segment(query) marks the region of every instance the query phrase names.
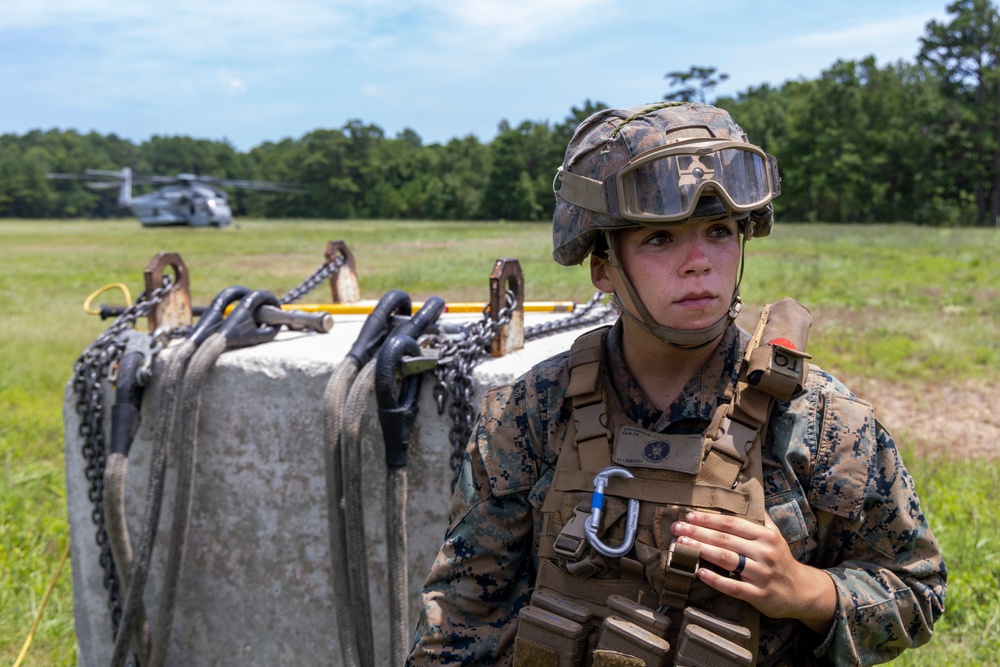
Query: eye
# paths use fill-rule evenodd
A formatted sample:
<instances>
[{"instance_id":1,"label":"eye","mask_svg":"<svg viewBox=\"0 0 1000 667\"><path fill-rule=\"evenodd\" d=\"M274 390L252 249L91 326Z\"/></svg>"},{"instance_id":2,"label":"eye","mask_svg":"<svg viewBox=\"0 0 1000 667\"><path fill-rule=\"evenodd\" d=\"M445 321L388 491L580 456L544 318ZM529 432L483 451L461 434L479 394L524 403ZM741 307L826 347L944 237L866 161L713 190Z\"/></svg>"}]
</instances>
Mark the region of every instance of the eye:
<instances>
[{"instance_id":1,"label":"eye","mask_svg":"<svg viewBox=\"0 0 1000 667\"><path fill-rule=\"evenodd\" d=\"M736 234L736 227L735 223L718 223L710 227L707 234L709 238L720 239L726 239Z\"/></svg>"},{"instance_id":2,"label":"eye","mask_svg":"<svg viewBox=\"0 0 1000 667\"><path fill-rule=\"evenodd\" d=\"M653 233L646 237L643 242L644 245L659 246L667 245L673 241L673 237L669 232L660 230Z\"/></svg>"}]
</instances>

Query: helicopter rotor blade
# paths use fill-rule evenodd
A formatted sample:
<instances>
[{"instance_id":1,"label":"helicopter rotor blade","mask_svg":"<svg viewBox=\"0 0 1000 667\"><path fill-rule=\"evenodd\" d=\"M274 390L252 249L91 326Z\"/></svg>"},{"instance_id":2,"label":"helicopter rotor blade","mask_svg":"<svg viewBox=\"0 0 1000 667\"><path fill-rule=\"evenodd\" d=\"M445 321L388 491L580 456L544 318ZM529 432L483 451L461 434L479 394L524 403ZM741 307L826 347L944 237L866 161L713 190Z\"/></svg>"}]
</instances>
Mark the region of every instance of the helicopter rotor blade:
<instances>
[{"instance_id":1,"label":"helicopter rotor blade","mask_svg":"<svg viewBox=\"0 0 1000 667\"><path fill-rule=\"evenodd\" d=\"M123 179L123 175L121 171L106 170L90 169L84 170L84 175L91 176L106 177L110 177L119 179Z\"/></svg>"},{"instance_id":2,"label":"helicopter rotor blade","mask_svg":"<svg viewBox=\"0 0 1000 667\"><path fill-rule=\"evenodd\" d=\"M46 177L50 179L72 180L80 182L87 187L95 189L109 189L121 187L121 179L113 180L106 180L108 176L96 174L80 174L50 173Z\"/></svg>"},{"instance_id":3,"label":"helicopter rotor blade","mask_svg":"<svg viewBox=\"0 0 1000 667\"><path fill-rule=\"evenodd\" d=\"M293 183L273 181L235 179L226 179L208 175L197 175L189 173L180 173L173 176L149 174L131 174L131 182L135 185L155 185L190 184L197 183L280 193L301 194L308 194L309 191ZM83 181L87 186L96 189L107 189L119 187L126 176L126 170L117 171L111 170L87 169L82 174L54 173L46 174L49 179L63 179Z\"/></svg>"},{"instance_id":4,"label":"helicopter rotor blade","mask_svg":"<svg viewBox=\"0 0 1000 667\"><path fill-rule=\"evenodd\" d=\"M225 186L265 191L300 194L306 194L308 191L291 183L281 182L249 180L227 179L214 179L213 182Z\"/></svg>"},{"instance_id":5,"label":"helicopter rotor blade","mask_svg":"<svg viewBox=\"0 0 1000 667\"><path fill-rule=\"evenodd\" d=\"M176 183L180 181L176 177L155 175L133 175L132 179L133 183L140 184L159 184L163 185Z\"/></svg>"},{"instance_id":6,"label":"helicopter rotor blade","mask_svg":"<svg viewBox=\"0 0 1000 667\"><path fill-rule=\"evenodd\" d=\"M107 176L86 173L82 174L56 173L48 173L46 178L53 179L61 179L85 181L96 181L99 179L105 179Z\"/></svg>"}]
</instances>

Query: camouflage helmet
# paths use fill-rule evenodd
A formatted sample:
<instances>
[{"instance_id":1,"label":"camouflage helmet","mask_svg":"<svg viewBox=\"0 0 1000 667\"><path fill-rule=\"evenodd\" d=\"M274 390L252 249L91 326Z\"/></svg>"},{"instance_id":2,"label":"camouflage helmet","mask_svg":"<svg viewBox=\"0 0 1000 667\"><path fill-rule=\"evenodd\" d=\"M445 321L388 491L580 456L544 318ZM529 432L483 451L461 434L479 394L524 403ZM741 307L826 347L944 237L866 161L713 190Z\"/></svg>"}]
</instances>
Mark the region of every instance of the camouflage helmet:
<instances>
[{"instance_id":1,"label":"camouflage helmet","mask_svg":"<svg viewBox=\"0 0 1000 667\"><path fill-rule=\"evenodd\" d=\"M769 235L772 221L771 198L780 194L776 160L748 142L746 135L725 110L705 104L668 102L621 109L606 109L593 114L579 125L568 145L563 163L554 181L556 204L553 220L553 258L565 266L580 264L593 250L596 239L606 231L641 225L665 229L695 219L712 219L730 216L749 220L742 227L747 237ZM753 210L734 210L710 187L697 190L700 196L682 220L646 220L640 216L628 218L611 215L617 211L612 201L606 206L599 195L589 198L570 193L570 179L599 187L640 156L654 150L690 142L705 144L725 144L744 148L768 159L769 187L762 203Z\"/></svg>"}]
</instances>

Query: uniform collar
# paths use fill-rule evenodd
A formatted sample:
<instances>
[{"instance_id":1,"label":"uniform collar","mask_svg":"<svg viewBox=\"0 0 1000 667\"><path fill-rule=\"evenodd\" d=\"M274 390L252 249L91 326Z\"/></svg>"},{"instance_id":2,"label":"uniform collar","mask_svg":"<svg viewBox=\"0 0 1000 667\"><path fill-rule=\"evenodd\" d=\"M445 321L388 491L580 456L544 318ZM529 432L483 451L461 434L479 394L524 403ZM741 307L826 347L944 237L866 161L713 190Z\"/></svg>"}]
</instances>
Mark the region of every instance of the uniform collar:
<instances>
[{"instance_id":1,"label":"uniform collar","mask_svg":"<svg viewBox=\"0 0 1000 667\"><path fill-rule=\"evenodd\" d=\"M726 330L718 347L705 366L688 381L680 396L664 411L657 410L629 371L624 360L622 344L622 323L620 318L609 332L606 341L609 379L627 417L644 428L654 431L697 432L704 428L704 422L710 421L715 408L721 403L727 401L737 380L742 357L749 335L734 324Z\"/></svg>"}]
</instances>

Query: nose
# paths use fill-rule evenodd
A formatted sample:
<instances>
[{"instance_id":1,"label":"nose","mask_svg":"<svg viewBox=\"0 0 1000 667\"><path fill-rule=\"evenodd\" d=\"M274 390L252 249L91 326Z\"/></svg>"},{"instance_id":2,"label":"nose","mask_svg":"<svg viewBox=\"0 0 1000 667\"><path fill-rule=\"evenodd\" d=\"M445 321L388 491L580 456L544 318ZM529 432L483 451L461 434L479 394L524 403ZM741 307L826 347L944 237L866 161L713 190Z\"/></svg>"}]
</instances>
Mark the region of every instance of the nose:
<instances>
[{"instance_id":1,"label":"nose","mask_svg":"<svg viewBox=\"0 0 1000 667\"><path fill-rule=\"evenodd\" d=\"M685 275L707 273L713 268L705 247L704 239L696 238L691 240L686 244L685 251L684 260L681 266L681 273Z\"/></svg>"}]
</instances>

